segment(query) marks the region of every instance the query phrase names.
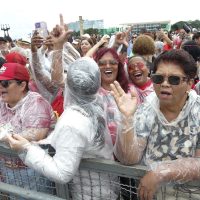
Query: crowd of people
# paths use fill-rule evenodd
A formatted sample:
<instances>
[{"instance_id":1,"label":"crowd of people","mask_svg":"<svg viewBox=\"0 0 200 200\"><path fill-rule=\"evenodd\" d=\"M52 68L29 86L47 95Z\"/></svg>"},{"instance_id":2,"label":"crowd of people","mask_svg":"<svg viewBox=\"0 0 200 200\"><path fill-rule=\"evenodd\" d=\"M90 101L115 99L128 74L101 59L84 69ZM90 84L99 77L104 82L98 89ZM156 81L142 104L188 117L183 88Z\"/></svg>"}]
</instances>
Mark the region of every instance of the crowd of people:
<instances>
[{"instance_id":1,"label":"crowd of people","mask_svg":"<svg viewBox=\"0 0 200 200\"><path fill-rule=\"evenodd\" d=\"M55 26L45 39L35 30L30 43L17 42L14 47L4 37L0 37L0 136L1 146L15 150L19 155L20 159L12 160L5 156L0 156L1 164L1 176L6 168L12 169L12 173L16 174L18 168L24 170L23 166L28 166L30 171L39 172L35 177L46 176L50 181L64 183L73 182L72 193L72 199L118 199L119 195L119 188L109 184L113 182L126 183L126 178L118 181L119 177L101 173L89 172L85 170L78 170L82 158L100 158L112 160L127 165L141 164L147 166L148 170L145 176L141 178L137 192L140 200L151 200L155 197L162 200L162 186L167 185L166 192L170 200L176 199L173 184L200 179L200 116L198 111L200 107L200 48L200 32L186 32L183 28L172 34L166 30L158 30L152 33L142 29L141 33L132 33L130 29L110 35L99 37L86 34L72 40L73 30L69 30L60 14L60 24ZM54 155L49 155L47 151L41 148L41 144L50 144L55 151ZM130 195L122 192L123 200L130 199ZM199 194L193 193L191 198L195 200L200 198ZM182 193L181 198L185 200L189 197L187 193ZM80 188L80 181L88 183ZM98 186L90 192L92 184ZM100 187L98 181L104 183ZM33 189L39 189L34 184ZM92 181L88 182L88 176ZM131 199L137 199L134 195ZM10 183L3 178L4 182ZM94 195L93 198L87 194ZM25 183L22 187L27 187Z\"/></svg>"}]
</instances>

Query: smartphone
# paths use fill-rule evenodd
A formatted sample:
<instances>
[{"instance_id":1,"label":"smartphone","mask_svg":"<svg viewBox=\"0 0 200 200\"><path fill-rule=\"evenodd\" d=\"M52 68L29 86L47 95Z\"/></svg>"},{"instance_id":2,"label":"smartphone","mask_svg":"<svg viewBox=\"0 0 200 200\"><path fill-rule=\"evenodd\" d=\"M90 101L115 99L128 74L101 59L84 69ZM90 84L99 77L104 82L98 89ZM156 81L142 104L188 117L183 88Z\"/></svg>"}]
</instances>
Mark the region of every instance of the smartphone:
<instances>
[{"instance_id":1,"label":"smartphone","mask_svg":"<svg viewBox=\"0 0 200 200\"><path fill-rule=\"evenodd\" d=\"M39 22L35 23L35 30L37 30L40 36L44 38L46 38L48 35L47 23L45 22Z\"/></svg>"}]
</instances>

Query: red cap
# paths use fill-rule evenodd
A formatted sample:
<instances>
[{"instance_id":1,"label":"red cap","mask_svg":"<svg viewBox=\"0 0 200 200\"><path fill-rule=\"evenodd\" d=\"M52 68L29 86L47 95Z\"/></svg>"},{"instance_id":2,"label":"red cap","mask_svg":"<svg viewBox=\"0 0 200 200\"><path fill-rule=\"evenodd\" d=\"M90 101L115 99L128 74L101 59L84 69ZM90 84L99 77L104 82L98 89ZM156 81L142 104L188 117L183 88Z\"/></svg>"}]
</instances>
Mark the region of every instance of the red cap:
<instances>
[{"instance_id":1,"label":"red cap","mask_svg":"<svg viewBox=\"0 0 200 200\"><path fill-rule=\"evenodd\" d=\"M6 54L5 57L7 63L18 63L24 65L26 65L27 61L26 57L25 57L22 55L16 52L13 52Z\"/></svg>"},{"instance_id":2,"label":"red cap","mask_svg":"<svg viewBox=\"0 0 200 200\"><path fill-rule=\"evenodd\" d=\"M29 81L30 78L29 73L26 67L20 64L16 63L4 63L0 69L0 80L13 80L13 79L25 81Z\"/></svg>"}]
</instances>

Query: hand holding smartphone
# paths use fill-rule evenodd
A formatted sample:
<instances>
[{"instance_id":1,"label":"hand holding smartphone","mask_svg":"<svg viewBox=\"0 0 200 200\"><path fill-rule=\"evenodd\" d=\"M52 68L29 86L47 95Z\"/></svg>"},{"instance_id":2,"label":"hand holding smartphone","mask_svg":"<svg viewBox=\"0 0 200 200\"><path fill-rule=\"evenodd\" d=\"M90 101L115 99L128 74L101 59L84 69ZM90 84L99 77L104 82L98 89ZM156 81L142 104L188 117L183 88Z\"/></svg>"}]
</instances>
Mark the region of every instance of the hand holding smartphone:
<instances>
[{"instance_id":1,"label":"hand holding smartphone","mask_svg":"<svg viewBox=\"0 0 200 200\"><path fill-rule=\"evenodd\" d=\"M35 23L35 30L37 30L37 31L41 37L46 38L48 35L48 31L46 22L39 22Z\"/></svg>"}]
</instances>

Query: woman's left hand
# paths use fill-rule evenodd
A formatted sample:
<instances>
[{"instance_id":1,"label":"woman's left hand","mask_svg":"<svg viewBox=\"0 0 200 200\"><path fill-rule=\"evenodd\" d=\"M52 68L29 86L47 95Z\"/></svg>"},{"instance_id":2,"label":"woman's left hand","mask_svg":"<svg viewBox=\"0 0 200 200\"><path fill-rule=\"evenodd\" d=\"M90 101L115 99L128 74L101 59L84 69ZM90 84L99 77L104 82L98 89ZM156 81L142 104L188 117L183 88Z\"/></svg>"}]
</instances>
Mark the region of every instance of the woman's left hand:
<instances>
[{"instance_id":1,"label":"woman's left hand","mask_svg":"<svg viewBox=\"0 0 200 200\"><path fill-rule=\"evenodd\" d=\"M23 137L18 134L12 134L14 135L10 135L6 136L8 137L8 142L11 148L12 149L19 152L24 150L25 146L26 145L30 142L29 141Z\"/></svg>"},{"instance_id":2,"label":"woman's left hand","mask_svg":"<svg viewBox=\"0 0 200 200\"><path fill-rule=\"evenodd\" d=\"M154 195L156 192L158 188L161 183L161 178L156 175L158 174L154 173L156 172L150 171L140 180L139 188L138 186L138 192L140 199L141 200L152 200Z\"/></svg>"}]
</instances>

